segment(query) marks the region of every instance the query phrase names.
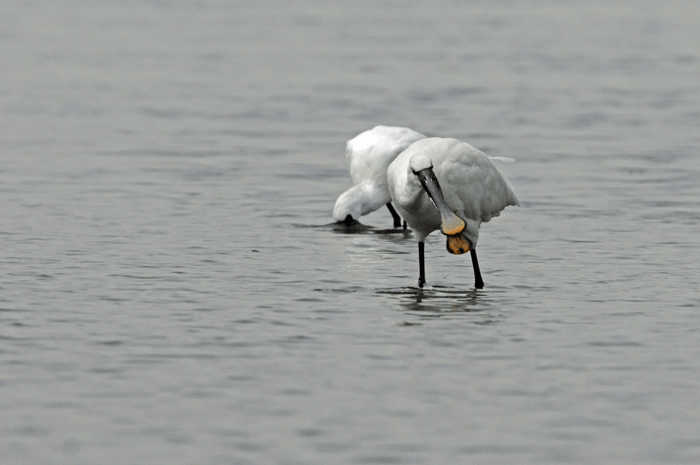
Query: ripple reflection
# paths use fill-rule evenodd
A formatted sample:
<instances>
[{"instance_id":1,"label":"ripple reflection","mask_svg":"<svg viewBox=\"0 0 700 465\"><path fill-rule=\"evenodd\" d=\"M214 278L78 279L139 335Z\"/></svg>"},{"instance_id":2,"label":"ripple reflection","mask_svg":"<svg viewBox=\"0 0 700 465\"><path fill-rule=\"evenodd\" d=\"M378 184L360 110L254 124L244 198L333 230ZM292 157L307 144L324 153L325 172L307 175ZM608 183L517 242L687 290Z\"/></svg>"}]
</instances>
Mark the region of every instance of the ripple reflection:
<instances>
[{"instance_id":1,"label":"ripple reflection","mask_svg":"<svg viewBox=\"0 0 700 465\"><path fill-rule=\"evenodd\" d=\"M500 306L493 302L493 293L498 291L491 290L487 292L475 289L467 290L441 285L434 285L429 288L407 287L392 289L378 289L376 294L398 296L401 310L407 314L427 319L451 317L459 317L479 315L479 324L490 324L500 320L500 316L495 316L496 312L500 310Z\"/></svg>"}]
</instances>

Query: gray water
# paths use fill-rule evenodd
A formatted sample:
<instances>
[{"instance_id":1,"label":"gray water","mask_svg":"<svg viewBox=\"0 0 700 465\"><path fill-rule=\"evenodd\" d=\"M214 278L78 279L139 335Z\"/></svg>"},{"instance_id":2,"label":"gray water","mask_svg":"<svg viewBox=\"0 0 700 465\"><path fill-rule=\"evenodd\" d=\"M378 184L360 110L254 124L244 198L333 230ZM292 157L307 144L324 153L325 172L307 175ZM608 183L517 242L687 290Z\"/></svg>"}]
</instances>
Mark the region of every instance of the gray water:
<instances>
[{"instance_id":1,"label":"gray water","mask_svg":"<svg viewBox=\"0 0 700 465\"><path fill-rule=\"evenodd\" d=\"M174 1L5 1L0 26L0 463L9 464L506 464L700 463L700 314L698 227L700 223L700 3L695 1L477 2ZM417 290L417 247L411 233L386 233L392 221L385 209L362 218L368 229L350 234L330 225L334 199L351 184L343 158L345 140L379 123L409 126L426 134L458 137L494 156L514 157L518 163L503 166L522 204L481 227L479 257L486 288L475 291L469 257L447 255L439 233L426 242L428 288Z\"/></svg>"}]
</instances>

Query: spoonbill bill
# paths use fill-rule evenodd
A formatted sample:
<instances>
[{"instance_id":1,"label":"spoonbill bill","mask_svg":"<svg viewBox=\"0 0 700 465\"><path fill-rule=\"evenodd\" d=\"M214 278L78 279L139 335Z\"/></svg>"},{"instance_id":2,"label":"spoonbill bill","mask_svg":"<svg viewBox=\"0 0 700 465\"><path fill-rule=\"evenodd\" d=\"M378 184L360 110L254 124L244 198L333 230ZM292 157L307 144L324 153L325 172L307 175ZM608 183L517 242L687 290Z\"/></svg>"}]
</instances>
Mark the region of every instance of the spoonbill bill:
<instances>
[{"instance_id":1,"label":"spoonbill bill","mask_svg":"<svg viewBox=\"0 0 700 465\"><path fill-rule=\"evenodd\" d=\"M415 141L427 137L409 128L379 125L358 135L347 142L345 155L352 180L354 185L338 197L334 207L333 216L335 221L349 226L358 221L361 215L365 215L386 205L394 220L394 228L399 228L401 224L401 218L392 206L387 180L387 169L390 163L404 150Z\"/></svg>"},{"instance_id":2,"label":"spoonbill bill","mask_svg":"<svg viewBox=\"0 0 700 465\"><path fill-rule=\"evenodd\" d=\"M453 254L471 253L476 288L481 289L484 285L479 268L476 251L480 225L499 215L508 206L518 206L519 202L508 180L494 165L488 156L465 142L449 138L425 138L415 142L398 156L389 166L387 176L391 199L399 212L411 228L418 242L419 260L419 288L425 285L424 240L432 232L439 229L447 238L447 251Z\"/></svg>"}]
</instances>

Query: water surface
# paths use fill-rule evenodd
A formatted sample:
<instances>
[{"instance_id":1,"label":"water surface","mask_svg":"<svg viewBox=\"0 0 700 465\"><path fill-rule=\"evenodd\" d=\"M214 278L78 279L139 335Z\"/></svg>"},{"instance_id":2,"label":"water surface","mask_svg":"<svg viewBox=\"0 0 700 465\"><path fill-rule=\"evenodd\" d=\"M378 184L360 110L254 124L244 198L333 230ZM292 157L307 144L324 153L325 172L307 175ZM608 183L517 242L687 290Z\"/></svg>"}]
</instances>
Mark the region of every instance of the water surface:
<instances>
[{"instance_id":1,"label":"water surface","mask_svg":"<svg viewBox=\"0 0 700 465\"><path fill-rule=\"evenodd\" d=\"M104 2L9 2L0 23L0 48L5 64L0 72L0 216L0 455L10 464L175 464L697 463L700 459L700 354L698 270L700 99L699 8L695 2L449 2ZM440 234L426 242L428 288L417 289L417 247L411 233L386 233L392 218L382 210L362 218L368 229L349 234L330 225L334 199L351 184L342 156L346 139L378 123L410 126L426 134L458 137L494 156L514 157L518 163L503 165L522 204L481 227L479 257L486 288L475 291L469 258L446 255Z\"/></svg>"}]
</instances>

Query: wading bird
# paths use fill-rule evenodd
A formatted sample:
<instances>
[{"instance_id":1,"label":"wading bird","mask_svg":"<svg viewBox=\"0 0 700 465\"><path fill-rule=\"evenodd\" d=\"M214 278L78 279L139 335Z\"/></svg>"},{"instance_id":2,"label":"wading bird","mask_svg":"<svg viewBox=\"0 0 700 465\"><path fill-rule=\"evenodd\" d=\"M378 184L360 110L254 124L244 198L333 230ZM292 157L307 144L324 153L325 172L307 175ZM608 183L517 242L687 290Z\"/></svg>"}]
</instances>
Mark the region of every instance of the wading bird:
<instances>
[{"instance_id":1,"label":"wading bird","mask_svg":"<svg viewBox=\"0 0 700 465\"><path fill-rule=\"evenodd\" d=\"M393 203L413 231L418 242L419 256L419 288L425 284L424 239L432 232L439 229L447 238L447 250L453 254L471 253L476 289L484 288L475 250L478 239L480 225L496 216L509 205L518 206L519 202L506 178L493 164L490 158L467 143L448 138L428 138L417 141L399 155L390 165L387 172L389 190Z\"/></svg>"},{"instance_id":2,"label":"wading bird","mask_svg":"<svg viewBox=\"0 0 700 465\"><path fill-rule=\"evenodd\" d=\"M352 180L354 185L338 197L334 207L333 216L335 221L350 226L359 220L360 216L376 210L386 205L393 217L395 229L401 226L401 219L392 206L387 181L387 169L389 165L396 157L412 143L420 139L425 139L424 135L408 128L384 126L380 125L361 133L347 142L345 154Z\"/></svg>"}]
</instances>

